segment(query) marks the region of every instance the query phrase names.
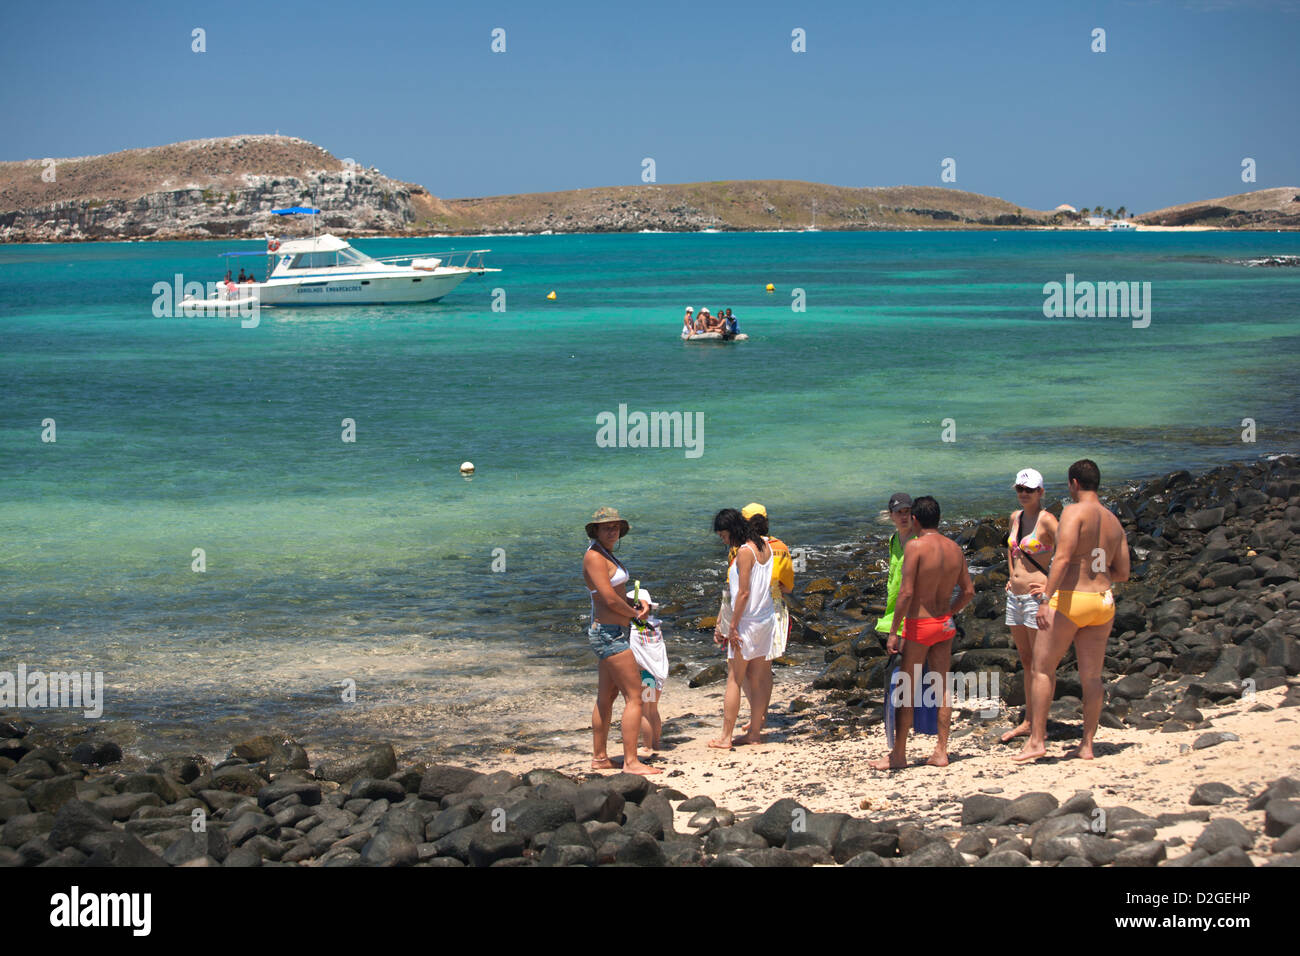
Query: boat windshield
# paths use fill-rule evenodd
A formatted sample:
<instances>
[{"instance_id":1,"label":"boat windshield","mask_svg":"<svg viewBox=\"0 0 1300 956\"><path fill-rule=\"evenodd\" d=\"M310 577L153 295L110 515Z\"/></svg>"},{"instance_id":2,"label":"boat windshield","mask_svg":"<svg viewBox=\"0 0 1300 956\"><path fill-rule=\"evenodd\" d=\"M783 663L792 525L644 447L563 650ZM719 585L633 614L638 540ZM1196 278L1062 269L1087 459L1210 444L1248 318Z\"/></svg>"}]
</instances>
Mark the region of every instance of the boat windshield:
<instances>
[{"instance_id":1,"label":"boat windshield","mask_svg":"<svg viewBox=\"0 0 1300 956\"><path fill-rule=\"evenodd\" d=\"M292 270L358 266L373 261L367 256L354 249L348 248L342 250L327 252L313 252L297 254L287 267Z\"/></svg>"}]
</instances>

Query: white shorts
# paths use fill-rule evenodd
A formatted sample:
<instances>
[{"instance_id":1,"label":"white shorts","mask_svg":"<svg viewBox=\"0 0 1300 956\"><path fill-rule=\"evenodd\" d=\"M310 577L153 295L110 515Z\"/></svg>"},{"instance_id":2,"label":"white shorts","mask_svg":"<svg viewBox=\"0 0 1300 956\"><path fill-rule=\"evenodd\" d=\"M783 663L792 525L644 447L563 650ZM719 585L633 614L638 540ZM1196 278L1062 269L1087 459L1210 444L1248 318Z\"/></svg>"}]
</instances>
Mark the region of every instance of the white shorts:
<instances>
[{"instance_id":1,"label":"white shorts","mask_svg":"<svg viewBox=\"0 0 1300 956\"><path fill-rule=\"evenodd\" d=\"M1017 595L1007 591L1006 613L1005 622L1008 626L1021 625L1037 630L1038 626L1036 619L1037 610L1042 602L1040 596L1032 594Z\"/></svg>"}]
</instances>

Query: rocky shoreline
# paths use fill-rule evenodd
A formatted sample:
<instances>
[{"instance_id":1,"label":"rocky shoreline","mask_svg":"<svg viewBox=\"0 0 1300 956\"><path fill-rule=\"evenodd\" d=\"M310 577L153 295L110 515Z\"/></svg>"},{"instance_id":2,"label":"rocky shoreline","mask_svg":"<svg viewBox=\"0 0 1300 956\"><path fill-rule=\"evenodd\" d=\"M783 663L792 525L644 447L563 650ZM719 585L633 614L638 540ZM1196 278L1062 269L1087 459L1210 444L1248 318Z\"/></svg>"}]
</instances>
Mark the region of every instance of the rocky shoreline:
<instances>
[{"instance_id":1,"label":"rocky shoreline","mask_svg":"<svg viewBox=\"0 0 1300 956\"><path fill-rule=\"evenodd\" d=\"M486 771L442 763L402 763L389 743L315 763L301 744L268 735L240 742L215 766L200 755L175 755L152 761L126 756L114 741L42 727L19 711L0 711L0 866L520 865L1202 866L1300 865L1300 774L1270 763L1277 777L1259 786L1208 780L1192 785L1185 809L1156 813L1125 806L1089 790L1060 798L1041 789L1002 797L1003 788L944 782L923 806L881 805L864 815L818 811L790 795L766 806L721 807L713 797L669 787L677 773L655 778L538 769ZM1179 753L1201 752L1240 740L1221 723L1248 719L1294 722L1282 708L1300 707L1300 461L1289 456L1219 467L1199 476L1177 471L1105 501L1121 516L1134 556L1133 580L1117 588L1117 621L1104 666L1108 692L1102 727L1181 741ZM871 628L885 580L876 549L859 549L840 567L803 585L797 635L806 653L824 653L825 669L772 723L796 747L860 744L882 719L885 657ZM966 523L954 530L975 568L977 594L954 653L954 670L997 672L1004 704L1016 707L1024 698L1018 658L1000 618L1006 517ZM1081 704L1072 655L1062 662L1049 732L1055 738L1077 732ZM969 711L954 716L954 745L975 753L994 750L1000 730Z\"/></svg>"}]
</instances>

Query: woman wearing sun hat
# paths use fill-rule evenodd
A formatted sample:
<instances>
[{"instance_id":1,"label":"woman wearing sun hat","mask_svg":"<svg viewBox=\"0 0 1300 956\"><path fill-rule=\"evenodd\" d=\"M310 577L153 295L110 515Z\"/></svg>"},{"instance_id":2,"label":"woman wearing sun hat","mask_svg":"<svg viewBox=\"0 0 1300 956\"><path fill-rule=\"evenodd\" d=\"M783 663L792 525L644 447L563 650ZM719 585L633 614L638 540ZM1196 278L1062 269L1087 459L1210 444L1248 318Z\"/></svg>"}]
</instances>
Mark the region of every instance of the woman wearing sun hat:
<instances>
[{"instance_id":1,"label":"woman wearing sun hat","mask_svg":"<svg viewBox=\"0 0 1300 956\"><path fill-rule=\"evenodd\" d=\"M1043 478L1037 470L1026 468L1017 473L1013 486L1022 507L1010 515L1010 533L1007 540L1009 577L1006 587L1006 623L1011 629L1013 641L1018 651L1027 683L1032 668L1034 641L1037 635L1037 611L1043 597L1032 590L1034 586L1045 587L1050 567L1058 525L1056 517L1041 508L1044 491ZM1020 725L1002 735L1001 739L1004 743L1030 732L1029 696L1027 692L1024 719Z\"/></svg>"},{"instance_id":2,"label":"woman wearing sun hat","mask_svg":"<svg viewBox=\"0 0 1300 956\"><path fill-rule=\"evenodd\" d=\"M694 323L693 316L694 310L692 306L687 306L685 312L683 328L680 336L684 339L688 339L694 336Z\"/></svg>"},{"instance_id":3,"label":"woman wearing sun hat","mask_svg":"<svg viewBox=\"0 0 1300 956\"><path fill-rule=\"evenodd\" d=\"M622 595L622 587L629 582L628 571L612 551L619 540L630 531L629 523L613 508L601 507L585 529L590 542L583 561L583 574L591 602L591 618L587 634L589 643L598 658L598 691L592 718L593 736L593 769L615 769L607 754L607 741L615 698L621 693L625 701L622 719L624 754L623 772L647 775L662 772L641 763L637 755L637 743L642 721L641 679L640 668L630 646L629 620L643 619L649 611L648 605L632 606Z\"/></svg>"}]
</instances>

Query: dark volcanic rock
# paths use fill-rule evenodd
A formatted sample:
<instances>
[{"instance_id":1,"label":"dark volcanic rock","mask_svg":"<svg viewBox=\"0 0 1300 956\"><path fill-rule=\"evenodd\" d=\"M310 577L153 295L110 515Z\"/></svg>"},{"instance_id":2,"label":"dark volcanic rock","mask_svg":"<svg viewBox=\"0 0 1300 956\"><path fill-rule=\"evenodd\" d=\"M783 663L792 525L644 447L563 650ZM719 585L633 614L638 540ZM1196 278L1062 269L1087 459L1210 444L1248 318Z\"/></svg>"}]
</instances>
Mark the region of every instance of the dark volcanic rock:
<instances>
[{"instance_id":1,"label":"dark volcanic rock","mask_svg":"<svg viewBox=\"0 0 1300 956\"><path fill-rule=\"evenodd\" d=\"M619 848L615 856L616 862L638 866L665 866L665 860L662 844L646 832L635 832L630 835L630 839Z\"/></svg>"},{"instance_id":2,"label":"dark volcanic rock","mask_svg":"<svg viewBox=\"0 0 1300 956\"><path fill-rule=\"evenodd\" d=\"M54 813L67 802L76 798L76 784L81 778L81 774L60 776L37 782L27 789L24 794L33 811Z\"/></svg>"},{"instance_id":3,"label":"dark volcanic rock","mask_svg":"<svg viewBox=\"0 0 1300 956\"><path fill-rule=\"evenodd\" d=\"M1045 862L1062 861L1072 857L1082 858L1090 864L1099 866L1112 862L1122 849L1122 844L1090 833L1070 833L1050 837L1044 840L1035 839L1032 848L1033 860Z\"/></svg>"},{"instance_id":4,"label":"dark volcanic rock","mask_svg":"<svg viewBox=\"0 0 1300 956\"><path fill-rule=\"evenodd\" d=\"M725 662L719 661L708 664L692 675L688 683L689 688L699 687L725 680L727 675L727 667Z\"/></svg>"},{"instance_id":5,"label":"dark volcanic rock","mask_svg":"<svg viewBox=\"0 0 1300 956\"><path fill-rule=\"evenodd\" d=\"M594 866L596 862L595 850L589 846L566 844L557 845L553 843L547 846L540 859L540 866Z\"/></svg>"},{"instance_id":6,"label":"dark volcanic rock","mask_svg":"<svg viewBox=\"0 0 1300 956\"><path fill-rule=\"evenodd\" d=\"M584 823L588 821L609 822L617 822L621 819L626 802L622 796L610 789L584 786L575 795L573 801L577 822Z\"/></svg>"},{"instance_id":7,"label":"dark volcanic rock","mask_svg":"<svg viewBox=\"0 0 1300 956\"><path fill-rule=\"evenodd\" d=\"M770 845L767 840L747 827L738 825L736 826L716 829L709 833L705 841L704 852L715 855L746 849L760 849Z\"/></svg>"},{"instance_id":8,"label":"dark volcanic rock","mask_svg":"<svg viewBox=\"0 0 1300 956\"><path fill-rule=\"evenodd\" d=\"M807 846L818 846L828 851L833 850L845 822L850 819L849 814L839 813L808 813L801 828L796 829L791 825L783 847L788 850L793 850Z\"/></svg>"},{"instance_id":9,"label":"dark volcanic rock","mask_svg":"<svg viewBox=\"0 0 1300 956\"><path fill-rule=\"evenodd\" d=\"M90 855L85 864L90 867L142 867L165 866L166 862L132 834L116 830L110 832L101 832L88 834L79 842L79 848Z\"/></svg>"},{"instance_id":10,"label":"dark volcanic rock","mask_svg":"<svg viewBox=\"0 0 1300 956\"><path fill-rule=\"evenodd\" d=\"M506 814L506 822L507 828L514 830L530 841L540 833L559 830L563 825L576 823L575 808L571 803L559 800L523 800L511 807Z\"/></svg>"},{"instance_id":11,"label":"dark volcanic rock","mask_svg":"<svg viewBox=\"0 0 1300 956\"><path fill-rule=\"evenodd\" d=\"M1236 820L1229 818L1222 818L1211 821L1194 843L1194 850L1202 850L1211 856L1229 847L1238 847L1242 849L1250 849L1254 844L1254 837Z\"/></svg>"},{"instance_id":12,"label":"dark volcanic rock","mask_svg":"<svg viewBox=\"0 0 1300 956\"><path fill-rule=\"evenodd\" d=\"M1235 846L1230 846L1212 855L1197 861L1191 865L1195 867L1213 867L1217 868L1232 867L1254 867L1253 863L1242 848Z\"/></svg>"},{"instance_id":13,"label":"dark volcanic rock","mask_svg":"<svg viewBox=\"0 0 1300 956\"><path fill-rule=\"evenodd\" d=\"M966 798L963 802L961 820L961 825L965 827L994 820L1002 815L1010 805L1011 801L1000 797L984 794L975 794Z\"/></svg>"},{"instance_id":14,"label":"dark volcanic rock","mask_svg":"<svg viewBox=\"0 0 1300 956\"><path fill-rule=\"evenodd\" d=\"M489 828L478 832L468 843L468 860L471 865L477 867L487 867L500 860L522 856L525 848L525 841L521 834L507 830L503 832L494 832Z\"/></svg>"},{"instance_id":15,"label":"dark volcanic rock","mask_svg":"<svg viewBox=\"0 0 1300 956\"><path fill-rule=\"evenodd\" d=\"M597 782L622 796L626 802L639 803L651 792L652 784L645 776L621 772L612 776L603 778Z\"/></svg>"},{"instance_id":16,"label":"dark volcanic rock","mask_svg":"<svg viewBox=\"0 0 1300 956\"><path fill-rule=\"evenodd\" d=\"M320 779L343 783L358 777L386 778L397 771L396 755L391 745L386 743L373 746L359 753L336 759L324 761L317 769L317 775Z\"/></svg>"},{"instance_id":17,"label":"dark volcanic rock","mask_svg":"<svg viewBox=\"0 0 1300 956\"><path fill-rule=\"evenodd\" d=\"M997 824L1020 823L1031 824L1045 817L1059 805L1057 799L1049 793L1037 792L1023 795L1010 802L995 821ZM963 826L966 823L963 812Z\"/></svg>"},{"instance_id":18,"label":"dark volcanic rock","mask_svg":"<svg viewBox=\"0 0 1300 956\"><path fill-rule=\"evenodd\" d=\"M471 769L449 765L435 765L428 768L420 784L419 795L423 800L440 801L445 797L462 792L482 774Z\"/></svg>"},{"instance_id":19,"label":"dark volcanic rock","mask_svg":"<svg viewBox=\"0 0 1300 956\"><path fill-rule=\"evenodd\" d=\"M1230 732L1224 731L1211 731L1200 736L1193 742L1192 747L1193 750L1205 749L1226 742L1241 740L1238 736Z\"/></svg>"},{"instance_id":20,"label":"dark volcanic rock","mask_svg":"<svg viewBox=\"0 0 1300 956\"><path fill-rule=\"evenodd\" d=\"M113 831L112 816L95 805L74 799L63 804L54 818L48 837L50 844L57 850L79 845L83 838L92 833Z\"/></svg>"},{"instance_id":21,"label":"dark volcanic rock","mask_svg":"<svg viewBox=\"0 0 1300 956\"><path fill-rule=\"evenodd\" d=\"M1300 826L1300 800L1290 799L1275 799L1269 801L1265 808L1265 834L1272 837L1281 836L1293 827Z\"/></svg>"},{"instance_id":22,"label":"dark volcanic rock","mask_svg":"<svg viewBox=\"0 0 1300 956\"><path fill-rule=\"evenodd\" d=\"M896 865L908 867L921 867L938 866L951 867L967 865L964 858L944 840L938 839L927 843L919 849L902 858Z\"/></svg>"},{"instance_id":23,"label":"dark volcanic rock","mask_svg":"<svg viewBox=\"0 0 1300 956\"><path fill-rule=\"evenodd\" d=\"M689 812L693 813L708 808L712 808L716 806L715 801L711 798L707 796L698 796L687 799L680 804L676 809L680 812Z\"/></svg>"},{"instance_id":24,"label":"dark volcanic rock","mask_svg":"<svg viewBox=\"0 0 1300 956\"><path fill-rule=\"evenodd\" d=\"M219 862L224 861L230 851L229 841L224 831L216 827L210 827L204 832L189 831L171 844L163 854L163 859L169 864L174 866L208 856Z\"/></svg>"},{"instance_id":25,"label":"dark volcanic rock","mask_svg":"<svg viewBox=\"0 0 1300 956\"><path fill-rule=\"evenodd\" d=\"M1189 800L1189 804L1195 806L1204 806L1219 805L1225 798L1240 796L1233 788L1225 784L1216 782L1209 782L1196 787Z\"/></svg>"},{"instance_id":26,"label":"dark volcanic rock","mask_svg":"<svg viewBox=\"0 0 1300 956\"><path fill-rule=\"evenodd\" d=\"M662 840L665 834L661 819L655 814L633 803L629 803L625 805L623 829L628 833L645 833L658 840Z\"/></svg>"},{"instance_id":27,"label":"dark volcanic rock","mask_svg":"<svg viewBox=\"0 0 1300 956\"><path fill-rule=\"evenodd\" d=\"M418 841L403 833L394 830L382 829L366 843L361 851L361 864L368 866L414 866L419 860Z\"/></svg>"},{"instance_id":28,"label":"dark volcanic rock","mask_svg":"<svg viewBox=\"0 0 1300 956\"><path fill-rule=\"evenodd\" d=\"M982 867L1027 867L1031 865L1029 858L1021 853L1007 850L997 850L977 862L973 866Z\"/></svg>"},{"instance_id":29,"label":"dark volcanic rock","mask_svg":"<svg viewBox=\"0 0 1300 956\"><path fill-rule=\"evenodd\" d=\"M267 773L272 774L298 770L308 770L310 766L310 759L304 747L294 741L281 741L275 743L270 754L265 760L263 766Z\"/></svg>"},{"instance_id":30,"label":"dark volcanic rock","mask_svg":"<svg viewBox=\"0 0 1300 956\"><path fill-rule=\"evenodd\" d=\"M897 831L883 831L869 821L850 818L843 822L832 851L835 860L840 863L847 863L850 859L868 851L881 858L892 858L898 855L899 837Z\"/></svg>"},{"instance_id":31,"label":"dark volcanic rock","mask_svg":"<svg viewBox=\"0 0 1300 956\"><path fill-rule=\"evenodd\" d=\"M1124 848L1115 858L1112 865L1119 867L1154 867L1166 858L1166 848L1163 842L1151 840L1146 842L1138 843Z\"/></svg>"},{"instance_id":32,"label":"dark volcanic rock","mask_svg":"<svg viewBox=\"0 0 1300 956\"><path fill-rule=\"evenodd\" d=\"M49 813L30 813L15 816L9 819L0 830L0 844L16 849L33 838L42 837L50 831L54 825L55 819L54 815Z\"/></svg>"},{"instance_id":33,"label":"dark volcanic rock","mask_svg":"<svg viewBox=\"0 0 1300 956\"><path fill-rule=\"evenodd\" d=\"M782 798L774 803L765 811L750 822L752 830L767 841L770 846L781 846L785 844L786 838L793 825L805 827L809 811L796 801L790 798Z\"/></svg>"},{"instance_id":34,"label":"dark volcanic rock","mask_svg":"<svg viewBox=\"0 0 1300 956\"><path fill-rule=\"evenodd\" d=\"M350 792L350 799L386 799L392 803L399 803L404 799L406 790L402 783L389 779L380 780L369 778L359 778L353 782Z\"/></svg>"},{"instance_id":35,"label":"dark volcanic rock","mask_svg":"<svg viewBox=\"0 0 1300 956\"><path fill-rule=\"evenodd\" d=\"M308 806L315 806L320 804L322 796L321 784L289 775L282 775L270 784L264 784L254 791L259 807L266 808L290 795L296 795L302 804Z\"/></svg>"}]
</instances>

